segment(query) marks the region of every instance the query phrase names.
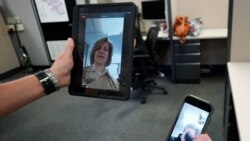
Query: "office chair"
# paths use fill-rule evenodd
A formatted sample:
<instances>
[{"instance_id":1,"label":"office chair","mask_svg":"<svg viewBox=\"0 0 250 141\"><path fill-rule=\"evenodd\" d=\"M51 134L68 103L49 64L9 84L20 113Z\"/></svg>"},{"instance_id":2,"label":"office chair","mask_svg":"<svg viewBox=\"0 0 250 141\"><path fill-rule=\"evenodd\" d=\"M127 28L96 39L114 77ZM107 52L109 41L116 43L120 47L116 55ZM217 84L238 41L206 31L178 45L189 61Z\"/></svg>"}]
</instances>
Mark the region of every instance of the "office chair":
<instances>
[{"instance_id":1,"label":"office chair","mask_svg":"<svg viewBox=\"0 0 250 141\"><path fill-rule=\"evenodd\" d=\"M160 30L160 27L156 26L157 27L151 27L148 32L147 35L146 41L145 42L145 46L152 61L153 65L156 69L155 68L155 73L157 73L157 74L162 76L163 77L162 75L164 75L160 70L160 68L158 62L156 58L158 56L159 58L159 53L156 51L158 50L157 47L157 42L156 42L159 30ZM161 51L163 51L162 49ZM164 52L165 54L165 51Z\"/></svg>"},{"instance_id":2,"label":"office chair","mask_svg":"<svg viewBox=\"0 0 250 141\"><path fill-rule=\"evenodd\" d=\"M160 90L164 93L162 94L167 94L167 91L162 87L158 86L156 82L152 79L154 78L158 71L158 67L156 62L150 52L149 47L150 46L154 44L156 38L151 37L151 33L147 36L150 38L147 38L146 42L144 42L140 31L137 27L135 35L136 42L133 54L133 69L132 76L133 74L132 81L132 87L135 91L135 89L139 89L139 91L141 98L141 103L144 104L146 103L146 94L147 90L151 90L156 89Z\"/></svg>"}]
</instances>

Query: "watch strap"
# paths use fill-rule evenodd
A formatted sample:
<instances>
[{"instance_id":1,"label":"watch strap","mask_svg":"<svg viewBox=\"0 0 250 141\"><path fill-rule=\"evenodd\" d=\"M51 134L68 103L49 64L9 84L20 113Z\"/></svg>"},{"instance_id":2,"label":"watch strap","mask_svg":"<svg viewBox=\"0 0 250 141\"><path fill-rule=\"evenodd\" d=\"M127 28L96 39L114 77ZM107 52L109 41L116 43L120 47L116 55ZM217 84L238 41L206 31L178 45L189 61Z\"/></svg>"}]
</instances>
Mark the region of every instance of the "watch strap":
<instances>
[{"instance_id":1,"label":"watch strap","mask_svg":"<svg viewBox=\"0 0 250 141\"><path fill-rule=\"evenodd\" d=\"M36 73L35 74L35 75L39 80L44 89L45 93L48 95L60 89L60 87L57 87L54 83L50 75L49 75L44 71L40 71Z\"/></svg>"},{"instance_id":2,"label":"watch strap","mask_svg":"<svg viewBox=\"0 0 250 141\"><path fill-rule=\"evenodd\" d=\"M47 69L43 71L48 75L50 79L53 83L56 89L56 91L60 90L60 86L58 81L55 75L50 69Z\"/></svg>"}]
</instances>

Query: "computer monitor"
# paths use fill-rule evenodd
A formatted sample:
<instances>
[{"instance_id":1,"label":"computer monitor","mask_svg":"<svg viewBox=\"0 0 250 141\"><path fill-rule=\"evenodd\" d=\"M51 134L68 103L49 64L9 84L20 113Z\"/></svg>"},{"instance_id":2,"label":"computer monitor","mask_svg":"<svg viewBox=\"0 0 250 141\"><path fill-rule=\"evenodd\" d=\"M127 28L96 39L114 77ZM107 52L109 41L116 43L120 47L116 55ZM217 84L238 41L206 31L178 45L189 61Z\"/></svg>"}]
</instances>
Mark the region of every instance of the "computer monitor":
<instances>
[{"instance_id":1,"label":"computer monitor","mask_svg":"<svg viewBox=\"0 0 250 141\"><path fill-rule=\"evenodd\" d=\"M157 21L161 20L161 21L165 20L165 7L164 0L153 0L151 1L143 1L141 2L142 10L142 16L143 20L153 20Z\"/></svg>"}]
</instances>

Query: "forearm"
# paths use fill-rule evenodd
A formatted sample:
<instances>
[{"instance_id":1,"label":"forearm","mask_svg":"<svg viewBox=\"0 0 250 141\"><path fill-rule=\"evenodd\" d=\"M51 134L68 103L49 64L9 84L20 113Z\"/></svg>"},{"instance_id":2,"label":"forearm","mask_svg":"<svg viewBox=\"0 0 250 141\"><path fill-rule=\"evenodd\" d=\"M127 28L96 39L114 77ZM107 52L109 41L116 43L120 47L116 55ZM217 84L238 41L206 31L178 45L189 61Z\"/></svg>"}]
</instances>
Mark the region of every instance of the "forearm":
<instances>
[{"instance_id":1,"label":"forearm","mask_svg":"<svg viewBox=\"0 0 250 141\"><path fill-rule=\"evenodd\" d=\"M10 113L36 100L46 95L45 90L49 94L57 90L61 87L66 87L69 85L70 81L71 74L71 70L74 64L73 59L72 53L74 48L74 43L73 39L69 38L66 47L66 49L58 55L55 61L49 70L52 72L47 71L37 73L34 75L30 75L17 80L1 84L0 85L0 117L1 117Z\"/></svg>"},{"instance_id":2,"label":"forearm","mask_svg":"<svg viewBox=\"0 0 250 141\"><path fill-rule=\"evenodd\" d=\"M35 75L30 75L11 82L0 84L0 117L1 117L10 113L30 103L35 100L40 98L46 95L43 88L38 79Z\"/></svg>"}]
</instances>

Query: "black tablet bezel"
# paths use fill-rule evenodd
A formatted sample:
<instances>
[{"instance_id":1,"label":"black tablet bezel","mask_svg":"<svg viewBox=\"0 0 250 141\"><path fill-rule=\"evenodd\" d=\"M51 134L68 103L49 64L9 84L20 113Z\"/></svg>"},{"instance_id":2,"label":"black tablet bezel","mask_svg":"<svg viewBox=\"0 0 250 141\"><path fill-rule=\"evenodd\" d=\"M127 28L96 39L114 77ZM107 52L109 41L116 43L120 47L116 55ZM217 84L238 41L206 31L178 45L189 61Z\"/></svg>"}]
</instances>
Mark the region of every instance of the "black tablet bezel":
<instances>
[{"instance_id":1,"label":"black tablet bezel","mask_svg":"<svg viewBox=\"0 0 250 141\"><path fill-rule=\"evenodd\" d=\"M214 106L209 102L196 96L192 95L187 95L184 100L180 108L179 109L178 113L175 119L174 124L173 124L169 133L167 137L166 141L169 141L173 132L177 122L181 113L181 109L182 110L185 103L187 103L193 106L198 107L198 108L203 110L209 113L206 121L201 131L201 133L205 133L204 132L206 129L210 121L212 115L214 111Z\"/></svg>"},{"instance_id":2,"label":"black tablet bezel","mask_svg":"<svg viewBox=\"0 0 250 141\"><path fill-rule=\"evenodd\" d=\"M71 72L71 82L69 87L69 91L70 95L83 96L114 99L126 100L129 98L131 86L132 68L132 61L133 47L134 35L136 12L136 7L134 3L130 2L126 3L117 3L99 4L95 4L77 5L74 7L73 18L72 32L72 36L75 42L75 47L73 52L74 66ZM82 78L83 61L82 57L84 52L82 52L84 47L81 45L85 42L79 39L80 35L78 30L82 27L80 24L80 19L81 13L87 14L104 13L126 13L124 17L124 26L122 42L122 48L121 67L119 77L120 86L119 87L119 91L84 88L81 86L82 82L81 78Z\"/></svg>"}]
</instances>

